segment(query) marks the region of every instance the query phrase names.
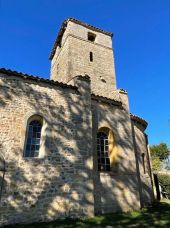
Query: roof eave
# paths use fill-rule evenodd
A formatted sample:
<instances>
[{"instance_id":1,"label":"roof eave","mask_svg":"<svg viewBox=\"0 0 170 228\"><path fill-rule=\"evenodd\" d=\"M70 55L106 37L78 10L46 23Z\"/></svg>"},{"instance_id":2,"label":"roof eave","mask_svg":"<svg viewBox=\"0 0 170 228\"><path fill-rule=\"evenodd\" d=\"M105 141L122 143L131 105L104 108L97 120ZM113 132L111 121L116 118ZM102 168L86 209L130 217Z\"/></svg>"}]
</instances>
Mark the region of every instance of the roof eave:
<instances>
[{"instance_id":1,"label":"roof eave","mask_svg":"<svg viewBox=\"0 0 170 228\"><path fill-rule=\"evenodd\" d=\"M1 68L0 69L0 73L5 74L3 75L14 76L24 79L32 80L38 82L46 83L50 85L58 86L62 88L66 88L76 90L74 91L78 91L78 88L76 86L70 85L60 82L44 78L38 76L34 76L29 74L21 73L23 72L13 71L9 69Z\"/></svg>"},{"instance_id":2,"label":"roof eave","mask_svg":"<svg viewBox=\"0 0 170 228\"><path fill-rule=\"evenodd\" d=\"M130 112L130 116L131 120L135 121L141 124L144 128L145 129L146 129L148 125L147 121L142 118L131 113Z\"/></svg>"}]
</instances>

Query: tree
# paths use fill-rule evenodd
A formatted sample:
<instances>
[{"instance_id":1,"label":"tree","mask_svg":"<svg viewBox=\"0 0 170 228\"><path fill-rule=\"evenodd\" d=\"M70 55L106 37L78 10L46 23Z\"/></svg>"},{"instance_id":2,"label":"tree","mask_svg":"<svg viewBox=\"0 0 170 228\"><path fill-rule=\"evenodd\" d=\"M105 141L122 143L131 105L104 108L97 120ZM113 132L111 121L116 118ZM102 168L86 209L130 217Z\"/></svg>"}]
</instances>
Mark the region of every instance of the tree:
<instances>
[{"instance_id":1,"label":"tree","mask_svg":"<svg viewBox=\"0 0 170 228\"><path fill-rule=\"evenodd\" d=\"M165 166L166 161L169 159L170 153L169 149L166 143L161 143L157 145L154 145L150 146L151 156L152 162L152 166L154 171L160 171L164 166L164 168L168 168L168 167L167 163Z\"/></svg>"},{"instance_id":2,"label":"tree","mask_svg":"<svg viewBox=\"0 0 170 228\"><path fill-rule=\"evenodd\" d=\"M159 158L155 158L157 157L153 158L151 156L152 160L152 167L153 171L160 171L162 168L162 163Z\"/></svg>"}]
</instances>

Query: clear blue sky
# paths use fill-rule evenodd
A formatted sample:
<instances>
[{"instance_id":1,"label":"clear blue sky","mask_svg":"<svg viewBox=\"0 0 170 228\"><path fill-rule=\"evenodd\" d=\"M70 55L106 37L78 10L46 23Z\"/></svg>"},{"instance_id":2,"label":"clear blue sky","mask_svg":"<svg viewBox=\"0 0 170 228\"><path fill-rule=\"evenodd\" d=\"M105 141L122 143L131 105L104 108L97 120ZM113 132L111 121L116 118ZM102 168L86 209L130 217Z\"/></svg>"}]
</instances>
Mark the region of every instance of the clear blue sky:
<instances>
[{"instance_id":1,"label":"clear blue sky","mask_svg":"<svg viewBox=\"0 0 170 228\"><path fill-rule=\"evenodd\" d=\"M0 67L10 68L10 69L44 77L49 77L50 62L48 58L58 30L63 20L69 17L73 17L109 31L114 32L113 44L114 48L117 82L118 88L123 88L128 90L131 112L145 118L149 123L147 131L149 136L150 144L158 143L162 141L167 142L170 148L170 122L167 121L170 119L170 0L73 0L0 0Z\"/></svg>"}]
</instances>

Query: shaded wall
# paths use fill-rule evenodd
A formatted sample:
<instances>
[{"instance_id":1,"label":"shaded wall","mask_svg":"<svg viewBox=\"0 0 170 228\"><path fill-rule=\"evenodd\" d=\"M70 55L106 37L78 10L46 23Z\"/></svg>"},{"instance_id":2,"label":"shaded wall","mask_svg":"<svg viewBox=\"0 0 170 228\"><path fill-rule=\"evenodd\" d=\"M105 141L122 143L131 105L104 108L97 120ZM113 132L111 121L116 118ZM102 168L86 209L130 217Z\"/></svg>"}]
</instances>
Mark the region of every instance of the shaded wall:
<instances>
[{"instance_id":1,"label":"shaded wall","mask_svg":"<svg viewBox=\"0 0 170 228\"><path fill-rule=\"evenodd\" d=\"M146 206L152 203L154 198L153 187L152 173L151 169L149 152L148 147L148 141L147 136L144 131L145 131L145 129L139 122L132 120L132 127L134 144L136 159L137 169L139 184L140 188L140 192L141 206Z\"/></svg>"},{"instance_id":2,"label":"shaded wall","mask_svg":"<svg viewBox=\"0 0 170 228\"><path fill-rule=\"evenodd\" d=\"M19 223L28 223L38 221L44 221L67 217L93 216L93 214L132 210L140 208L143 201L143 206L151 202L152 189L151 182L151 171L149 167L149 161L146 138L143 128L135 122L131 124L128 105L128 98L126 92L119 92L124 106L98 99L91 99L90 81L88 76L84 77L80 76L74 78L74 84L77 88L59 86L27 79L4 75L0 75L0 148L1 152L4 156L6 161L6 171L4 185L0 207L0 224ZM39 158L23 158L27 121L31 115L39 114L44 118L41 149ZM110 129L114 143L110 172L99 172L97 166L96 136L99 129L106 128ZM141 153L145 153L146 164L145 173L143 173L143 165L141 157Z\"/></svg>"},{"instance_id":3,"label":"shaded wall","mask_svg":"<svg viewBox=\"0 0 170 228\"><path fill-rule=\"evenodd\" d=\"M24 79L0 74L0 148L6 160L6 172L4 185L0 207L0 224L19 223L29 223L37 221L45 221L63 217L93 216L93 189L92 172L91 135L91 108L90 81L79 76L76 82L80 90L51 85L47 83L38 83L33 80ZM40 158L24 158L23 155L26 131L27 119L33 114L38 114L42 116L44 120L42 139L41 152Z\"/></svg>"},{"instance_id":4,"label":"shaded wall","mask_svg":"<svg viewBox=\"0 0 170 228\"><path fill-rule=\"evenodd\" d=\"M117 211L124 211L138 209L140 208L140 204L139 187L137 175L136 164L132 133L131 122L129 113L128 108L128 102L123 109L122 107L104 103L105 102L98 102L93 100L92 104L93 122L93 142L94 164L94 197L95 203L94 205L96 214L105 213L109 213ZM106 172L99 172L97 166L98 160L97 162L96 139L97 133L99 129L104 127L109 128L113 132L117 149L117 154L114 161L111 165L111 171Z\"/></svg>"}]
</instances>

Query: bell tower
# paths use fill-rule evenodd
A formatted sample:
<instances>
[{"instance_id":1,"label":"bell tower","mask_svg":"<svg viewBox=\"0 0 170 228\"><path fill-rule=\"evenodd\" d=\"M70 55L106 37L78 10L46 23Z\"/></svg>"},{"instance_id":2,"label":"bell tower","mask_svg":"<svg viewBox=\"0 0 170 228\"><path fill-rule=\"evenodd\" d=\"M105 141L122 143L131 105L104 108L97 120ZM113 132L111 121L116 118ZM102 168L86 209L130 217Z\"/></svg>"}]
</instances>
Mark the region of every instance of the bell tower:
<instances>
[{"instance_id":1,"label":"bell tower","mask_svg":"<svg viewBox=\"0 0 170 228\"><path fill-rule=\"evenodd\" d=\"M116 89L116 85L115 72L113 52L112 45L112 33L103 30L82 22L72 18L68 18L70 19L64 21L58 35L53 48L50 55L51 65L51 79L57 81L68 83L77 75L89 75L91 79L91 85L92 93L103 96L108 97L112 97L111 95Z\"/></svg>"}]
</instances>

